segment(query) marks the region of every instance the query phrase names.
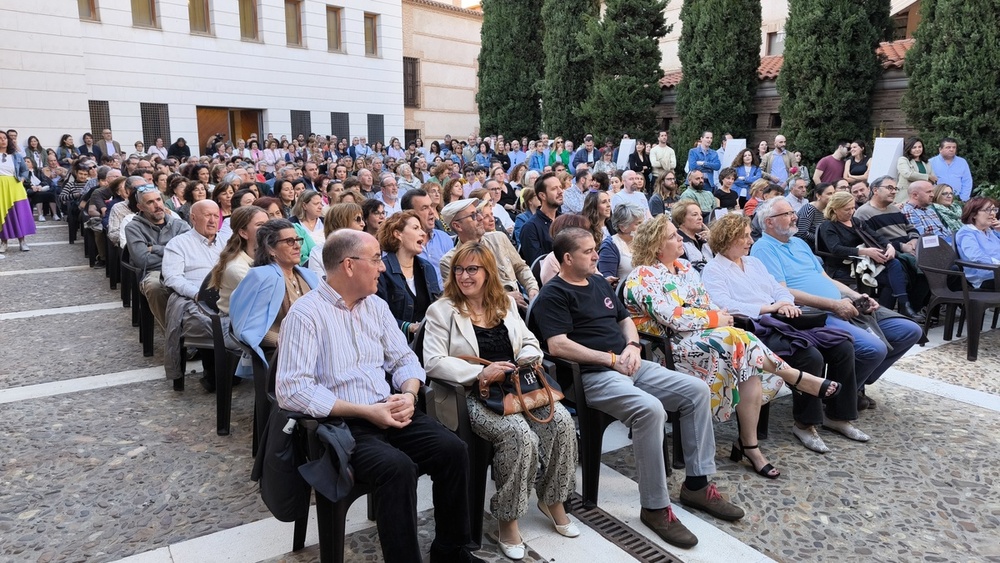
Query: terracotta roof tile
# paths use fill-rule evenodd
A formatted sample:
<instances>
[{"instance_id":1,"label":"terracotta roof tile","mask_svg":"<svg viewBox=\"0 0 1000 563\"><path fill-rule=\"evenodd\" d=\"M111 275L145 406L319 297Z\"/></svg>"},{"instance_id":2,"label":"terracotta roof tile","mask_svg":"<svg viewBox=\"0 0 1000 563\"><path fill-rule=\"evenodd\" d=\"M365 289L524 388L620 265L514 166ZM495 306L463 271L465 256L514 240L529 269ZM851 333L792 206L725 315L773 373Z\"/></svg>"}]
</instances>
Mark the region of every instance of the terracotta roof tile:
<instances>
[{"instance_id":1,"label":"terracotta roof tile","mask_svg":"<svg viewBox=\"0 0 1000 563\"><path fill-rule=\"evenodd\" d=\"M469 9L460 7L454 5L433 0L405 0L409 3L414 4L419 4L444 10L475 16L482 17L482 11Z\"/></svg>"},{"instance_id":2,"label":"terracotta roof tile","mask_svg":"<svg viewBox=\"0 0 1000 563\"><path fill-rule=\"evenodd\" d=\"M903 68L905 55L914 44L915 40L911 38L892 42L884 42L879 45L878 52L886 57L883 63L883 68ZM761 57L761 63L758 69L758 78L763 81L776 79L783 63L783 55ZM682 71L672 71L664 75L660 82L662 88L672 88L678 85L682 77Z\"/></svg>"}]
</instances>

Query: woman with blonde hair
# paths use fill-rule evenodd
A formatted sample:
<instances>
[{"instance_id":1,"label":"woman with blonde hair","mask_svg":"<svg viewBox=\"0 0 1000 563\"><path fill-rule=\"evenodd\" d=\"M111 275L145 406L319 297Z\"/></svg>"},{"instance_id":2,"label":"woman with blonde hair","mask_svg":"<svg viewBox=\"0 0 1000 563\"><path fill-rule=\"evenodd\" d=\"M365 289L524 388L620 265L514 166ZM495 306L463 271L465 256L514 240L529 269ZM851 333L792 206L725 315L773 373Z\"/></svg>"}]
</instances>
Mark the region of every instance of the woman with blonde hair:
<instances>
[{"instance_id":1,"label":"woman with blonde hair","mask_svg":"<svg viewBox=\"0 0 1000 563\"><path fill-rule=\"evenodd\" d=\"M458 248L453 258L443 297L427 309L422 352L428 377L469 386L499 382L512 370L539 364L542 358L539 342L522 321L517 305L502 287L493 253L484 245L469 241ZM581 532L566 513L563 504L575 489L575 470L577 451L575 426L569 413L560 403L536 408L530 412L505 415L496 413L479 400L477 393L469 392L466 399L472 429L480 437L491 442L494 448L493 473L497 491L490 500L490 511L499 523L498 539L501 550L511 560L523 559L526 550L518 528L518 520L527 513L532 484L538 497L538 508L552 523L558 533L567 537L576 537ZM456 413L438 409L446 425L456 428ZM488 365L466 361L464 357L480 359Z\"/></svg>"},{"instance_id":2,"label":"woman with blonde hair","mask_svg":"<svg viewBox=\"0 0 1000 563\"><path fill-rule=\"evenodd\" d=\"M635 268L624 281L623 299L638 329L655 335L670 334L672 356L677 370L702 378L712 390L711 404L713 417L719 421L729 420L735 411L738 415L741 435L733 449L733 458L749 457L755 472L771 480L781 475L758 450L756 432L760 406L774 398L784 381L822 398L829 398L840 391L841 385L792 368L766 346L753 334L734 327L734 318L712 302L697 271L683 258L684 245L676 227L664 214L640 224L633 242L632 262Z\"/></svg>"},{"instance_id":3,"label":"woman with blonde hair","mask_svg":"<svg viewBox=\"0 0 1000 563\"><path fill-rule=\"evenodd\" d=\"M346 202L333 205L328 208L323 220L324 236L324 243L334 231L344 228L348 228L363 231L365 224L362 207L355 203ZM308 256L308 268L320 276L325 276L325 269L322 256L323 243L312 246Z\"/></svg>"}]
</instances>

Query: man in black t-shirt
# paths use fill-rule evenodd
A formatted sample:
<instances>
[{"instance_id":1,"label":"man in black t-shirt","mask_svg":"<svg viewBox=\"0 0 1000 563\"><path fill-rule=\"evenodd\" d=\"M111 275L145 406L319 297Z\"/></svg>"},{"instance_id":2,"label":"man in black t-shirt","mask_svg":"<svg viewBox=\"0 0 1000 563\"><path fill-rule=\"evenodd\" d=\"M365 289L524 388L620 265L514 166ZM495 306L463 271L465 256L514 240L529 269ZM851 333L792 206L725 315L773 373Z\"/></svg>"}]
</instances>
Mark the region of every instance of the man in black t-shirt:
<instances>
[{"instance_id":1,"label":"man in black t-shirt","mask_svg":"<svg viewBox=\"0 0 1000 563\"><path fill-rule=\"evenodd\" d=\"M743 517L744 511L723 498L707 479L715 470L714 458L716 450L711 417L709 387L700 378L667 369L656 363L640 360L638 333L626 310L608 283L595 270L598 257L592 234L577 227L559 232L553 241L553 251L560 264L560 273L543 286L534 303L529 321L539 332L550 354L580 363L588 405L615 417L631 429L638 476L641 507L640 519L667 542L686 549L697 544L697 539L674 515L671 509L663 454L664 427L667 411L679 411L681 435L687 474L680 496L682 504L703 510L721 519L736 520Z\"/></svg>"}]
</instances>

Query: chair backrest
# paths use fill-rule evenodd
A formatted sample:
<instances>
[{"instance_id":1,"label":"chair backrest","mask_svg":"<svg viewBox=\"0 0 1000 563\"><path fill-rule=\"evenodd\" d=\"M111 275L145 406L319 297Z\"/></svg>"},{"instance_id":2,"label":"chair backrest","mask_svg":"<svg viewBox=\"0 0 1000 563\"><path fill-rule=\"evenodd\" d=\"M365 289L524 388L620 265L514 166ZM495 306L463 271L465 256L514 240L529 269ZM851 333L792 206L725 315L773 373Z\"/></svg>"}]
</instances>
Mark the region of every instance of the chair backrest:
<instances>
[{"instance_id":1,"label":"chair backrest","mask_svg":"<svg viewBox=\"0 0 1000 563\"><path fill-rule=\"evenodd\" d=\"M536 258L531 265L530 270L537 283L540 288L543 284L541 277L541 265L543 261L548 255L548 252Z\"/></svg>"},{"instance_id":2,"label":"chair backrest","mask_svg":"<svg viewBox=\"0 0 1000 563\"><path fill-rule=\"evenodd\" d=\"M958 257L953 247L945 239L938 237L938 246L925 247L923 237L917 239L917 265L923 271L932 292L939 291L950 291L948 284L948 275L940 272L957 270L955 263Z\"/></svg>"},{"instance_id":3,"label":"chair backrest","mask_svg":"<svg viewBox=\"0 0 1000 563\"><path fill-rule=\"evenodd\" d=\"M219 288L209 287L211 272L204 279L201 285L197 296L198 300L206 305L213 312L218 313Z\"/></svg>"},{"instance_id":4,"label":"chair backrest","mask_svg":"<svg viewBox=\"0 0 1000 563\"><path fill-rule=\"evenodd\" d=\"M425 331L425 323L422 322L418 330L414 335L412 340L409 345L411 349L415 354L421 365L423 365L424 361L422 351L423 353L423 343Z\"/></svg>"}]
</instances>

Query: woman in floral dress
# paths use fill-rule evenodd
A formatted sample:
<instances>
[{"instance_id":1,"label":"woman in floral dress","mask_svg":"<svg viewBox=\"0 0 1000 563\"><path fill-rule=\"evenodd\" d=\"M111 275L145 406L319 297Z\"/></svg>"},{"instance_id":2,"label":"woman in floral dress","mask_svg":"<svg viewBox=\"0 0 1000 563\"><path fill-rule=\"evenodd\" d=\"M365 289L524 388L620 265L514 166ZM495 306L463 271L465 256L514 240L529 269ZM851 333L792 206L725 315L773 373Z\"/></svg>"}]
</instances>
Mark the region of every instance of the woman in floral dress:
<instances>
[{"instance_id":1,"label":"woman in floral dress","mask_svg":"<svg viewBox=\"0 0 1000 563\"><path fill-rule=\"evenodd\" d=\"M757 446L756 429L761 405L772 400L785 381L806 393L828 397L840 391L837 384L792 368L769 349L753 334L734 327L733 317L712 303L697 272L682 258L684 244L675 227L664 214L641 224L633 242L633 272L626 278L623 296L638 330L659 335L669 328L674 362L677 370L702 378L710 387L712 394L711 404L714 418L720 422L730 419L735 409L739 419L739 441L733 447L733 457L737 460L746 455L758 474L772 479L781 475L766 459Z\"/></svg>"}]
</instances>

